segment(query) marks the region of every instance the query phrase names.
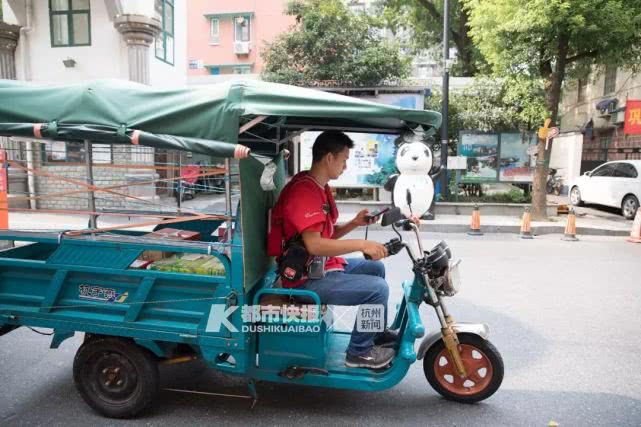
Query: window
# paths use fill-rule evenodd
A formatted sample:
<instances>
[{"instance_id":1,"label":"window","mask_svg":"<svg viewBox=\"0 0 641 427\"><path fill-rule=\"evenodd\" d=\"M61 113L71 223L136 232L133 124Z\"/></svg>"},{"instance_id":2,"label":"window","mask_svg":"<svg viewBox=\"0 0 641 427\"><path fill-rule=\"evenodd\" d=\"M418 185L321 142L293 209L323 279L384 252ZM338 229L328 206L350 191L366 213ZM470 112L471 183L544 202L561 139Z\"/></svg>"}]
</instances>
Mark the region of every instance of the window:
<instances>
[{"instance_id":1,"label":"window","mask_svg":"<svg viewBox=\"0 0 641 427\"><path fill-rule=\"evenodd\" d=\"M216 45L220 43L219 24L219 19L215 18L213 18L210 22L210 44L216 44Z\"/></svg>"},{"instance_id":2,"label":"window","mask_svg":"<svg viewBox=\"0 0 641 427\"><path fill-rule=\"evenodd\" d=\"M591 175L593 177L611 177L613 173L615 166L616 165L611 164L607 164L601 166L594 171Z\"/></svg>"},{"instance_id":3,"label":"window","mask_svg":"<svg viewBox=\"0 0 641 427\"><path fill-rule=\"evenodd\" d=\"M198 59L193 59L189 61L189 69L202 69L204 66L204 64L202 60Z\"/></svg>"},{"instance_id":4,"label":"window","mask_svg":"<svg viewBox=\"0 0 641 427\"><path fill-rule=\"evenodd\" d=\"M47 141L42 145L43 151L43 161L46 163L86 163L84 142ZM108 144L92 144L92 159L94 164L107 164L112 163L112 146Z\"/></svg>"},{"instance_id":5,"label":"window","mask_svg":"<svg viewBox=\"0 0 641 427\"><path fill-rule=\"evenodd\" d=\"M617 68L613 66L606 66L604 85L604 95L612 93L616 91Z\"/></svg>"},{"instance_id":6,"label":"window","mask_svg":"<svg viewBox=\"0 0 641 427\"><path fill-rule=\"evenodd\" d=\"M638 174L636 169L633 164L627 163L618 163L614 172L614 177L633 178L637 178Z\"/></svg>"},{"instance_id":7,"label":"window","mask_svg":"<svg viewBox=\"0 0 641 427\"><path fill-rule=\"evenodd\" d=\"M234 74L250 74L251 72L251 66L235 66L233 70Z\"/></svg>"},{"instance_id":8,"label":"window","mask_svg":"<svg viewBox=\"0 0 641 427\"><path fill-rule=\"evenodd\" d=\"M235 42L250 42L250 16L239 16L234 19L235 37Z\"/></svg>"},{"instance_id":9,"label":"window","mask_svg":"<svg viewBox=\"0 0 641 427\"><path fill-rule=\"evenodd\" d=\"M577 98L577 102L580 103L585 102L587 97L587 79L579 79L578 81Z\"/></svg>"},{"instance_id":10,"label":"window","mask_svg":"<svg viewBox=\"0 0 641 427\"><path fill-rule=\"evenodd\" d=\"M91 42L90 7L89 0L49 0L49 6L50 20L51 42L51 47L90 46Z\"/></svg>"},{"instance_id":11,"label":"window","mask_svg":"<svg viewBox=\"0 0 641 427\"><path fill-rule=\"evenodd\" d=\"M155 45L156 55L157 58L172 65L174 64L174 11L173 0L155 0L155 6L156 14L160 16L161 24L161 31L156 39Z\"/></svg>"}]
</instances>

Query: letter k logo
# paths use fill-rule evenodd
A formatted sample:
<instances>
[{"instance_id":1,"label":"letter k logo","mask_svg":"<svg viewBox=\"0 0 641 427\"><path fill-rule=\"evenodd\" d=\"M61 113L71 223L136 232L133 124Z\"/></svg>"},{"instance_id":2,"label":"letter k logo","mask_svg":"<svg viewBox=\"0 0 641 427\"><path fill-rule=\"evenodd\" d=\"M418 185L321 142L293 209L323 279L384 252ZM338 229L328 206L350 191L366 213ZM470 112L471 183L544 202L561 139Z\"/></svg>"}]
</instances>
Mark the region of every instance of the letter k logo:
<instances>
[{"instance_id":1,"label":"letter k logo","mask_svg":"<svg viewBox=\"0 0 641 427\"><path fill-rule=\"evenodd\" d=\"M212 304L208 320L206 327L205 332L220 332L221 325L223 325L231 332L238 332L234 325L229 322L229 318L238 308L238 306L227 307L226 304Z\"/></svg>"}]
</instances>

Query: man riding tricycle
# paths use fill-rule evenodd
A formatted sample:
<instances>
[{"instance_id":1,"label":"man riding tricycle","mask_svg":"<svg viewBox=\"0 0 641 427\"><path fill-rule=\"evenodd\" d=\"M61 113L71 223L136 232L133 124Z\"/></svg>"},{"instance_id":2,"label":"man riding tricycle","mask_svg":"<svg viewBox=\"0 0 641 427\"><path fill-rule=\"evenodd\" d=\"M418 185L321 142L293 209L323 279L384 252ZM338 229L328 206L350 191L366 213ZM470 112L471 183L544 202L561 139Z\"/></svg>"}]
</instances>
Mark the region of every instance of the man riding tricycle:
<instances>
[{"instance_id":1,"label":"man riding tricycle","mask_svg":"<svg viewBox=\"0 0 641 427\"><path fill-rule=\"evenodd\" d=\"M74 380L81 396L92 408L109 417L123 418L137 415L151 403L159 387L159 364L201 359L211 368L247 379L251 394L256 398L256 382L265 381L368 391L388 389L402 380L412 363L422 359L427 382L441 395L460 402L476 402L491 396L501 385L504 363L489 339L486 325L456 323L443 301L458 291L459 271L445 242L425 249L417 225L394 208L381 215L381 225L392 228L399 236L384 244L336 239L376 219L363 210L351 225L335 225L336 214L329 200L320 207L321 221L310 220L319 207L306 205L305 190L286 204L287 209L298 203L302 217L293 221L302 242L296 250L304 263L300 272L281 251L268 253L268 236L274 223L270 217L286 181L287 143L304 130L331 130L398 135L404 132L433 132L440 124L439 113L393 107L309 89L252 81L234 81L210 87L159 92L137 84L103 81L66 86L39 86L0 80L0 96L8 101L0 105L0 135L106 144L129 144L185 150L226 159L226 209L220 213L179 212L181 217L159 220L154 233L112 227L58 232L0 231L0 239L26 242L0 254L0 335L21 326L53 328L52 349L79 331L85 335L74 362ZM402 283L403 296L395 314L387 313L386 283L376 260L405 251L413 277ZM318 160L327 166L310 171L319 192L326 193L326 181L343 171L346 150L325 152ZM336 330L328 304L360 305L354 332ZM427 334L418 312L423 302L435 309L441 327ZM238 159L240 201L232 207L230 159ZM189 240L157 239L157 234L168 227L191 232ZM145 269L131 267L150 253L175 254L175 259L156 259ZM359 251L374 261L359 259L330 259ZM352 275L365 276L340 288ZM293 238L285 231L281 244ZM200 259L199 268L188 267Z\"/></svg>"}]
</instances>

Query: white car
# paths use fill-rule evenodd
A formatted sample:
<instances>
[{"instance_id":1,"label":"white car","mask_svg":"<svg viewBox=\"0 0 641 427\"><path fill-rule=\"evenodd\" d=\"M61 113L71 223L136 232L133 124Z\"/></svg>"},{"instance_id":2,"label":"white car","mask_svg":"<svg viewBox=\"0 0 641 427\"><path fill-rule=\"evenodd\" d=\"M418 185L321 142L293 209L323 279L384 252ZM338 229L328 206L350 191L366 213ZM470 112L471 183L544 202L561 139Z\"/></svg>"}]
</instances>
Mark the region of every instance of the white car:
<instances>
[{"instance_id":1,"label":"white car","mask_svg":"<svg viewBox=\"0 0 641 427\"><path fill-rule=\"evenodd\" d=\"M633 219L639 207L639 200L641 200L641 160L610 161L588 172L574 180L569 187L570 201L573 205L577 206L583 203L591 203L620 208L623 216L627 219Z\"/></svg>"}]
</instances>

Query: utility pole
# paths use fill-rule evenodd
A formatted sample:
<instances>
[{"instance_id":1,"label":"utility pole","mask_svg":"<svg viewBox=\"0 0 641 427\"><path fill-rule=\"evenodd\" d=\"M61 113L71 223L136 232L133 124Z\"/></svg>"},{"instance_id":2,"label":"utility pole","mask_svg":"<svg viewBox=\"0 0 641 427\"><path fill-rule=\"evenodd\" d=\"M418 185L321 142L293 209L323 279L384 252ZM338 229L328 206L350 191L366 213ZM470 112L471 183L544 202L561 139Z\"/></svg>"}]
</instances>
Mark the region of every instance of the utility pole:
<instances>
[{"instance_id":1,"label":"utility pole","mask_svg":"<svg viewBox=\"0 0 641 427\"><path fill-rule=\"evenodd\" d=\"M442 89L442 114L441 137L441 150L440 148L441 164L445 169L440 178L440 183L441 197L445 198L448 193L447 161L448 155L448 132L449 98L449 0L444 0L443 19L443 66Z\"/></svg>"}]
</instances>

